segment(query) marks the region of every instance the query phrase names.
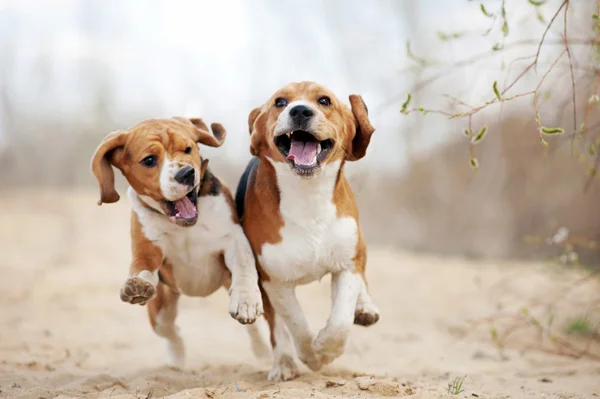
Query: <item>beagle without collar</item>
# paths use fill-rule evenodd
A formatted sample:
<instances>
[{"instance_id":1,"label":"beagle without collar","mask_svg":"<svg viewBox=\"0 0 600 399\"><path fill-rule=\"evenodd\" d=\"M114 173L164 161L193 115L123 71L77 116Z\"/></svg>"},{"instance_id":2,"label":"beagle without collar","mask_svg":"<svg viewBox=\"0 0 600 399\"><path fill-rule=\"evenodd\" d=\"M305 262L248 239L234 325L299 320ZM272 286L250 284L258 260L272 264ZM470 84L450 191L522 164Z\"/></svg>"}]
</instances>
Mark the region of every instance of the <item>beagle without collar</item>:
<instances>
[{"instance_id":1,"label":"beagle without collar","mask_svg":"<svg viewBox=\"0 0 600 399\"><path fill-rule=\"evenodd\" d=\"M222 146L227 131L219 124L211 124L213 135L201 119L177 118L146 120L125 131L111 132L98 147L92 160L92 170L100 186L100 204L118 202L119 194L115 191L113 166L119 169L129 183L128 195L132 206L131 226L132 258L128 278L121 290L121 298L124 302L143 305L147 303L150 321L155 332L167 340L171 364L182 367L184 359L183 342L175 324L178 299L181 294L202 297L208 296L221 287L229 288L230 297L229 314L243 324L248 324L254 352L260 352L260 334L253 322L264 312L254 257L237 217L231 192L208 168L208 160L201 158L199 144L215 147Z\"/></svg>"},{"instance_id":2,"label":"beagle without collar","mask_svg":"<svg viewBox=\"0 0 600 399\"><path fill-rule=\"evenodd\" d=\"M291 334L299 359L314 371L340 356L343 352L352 323L367 326L379 321L379 312L368 292L365 274L366 248L359 222L358 211L352 191L343 171L345 161L355 161L364 157L374 129L368 119L366 106L359 95L350 95L350 109L325 87L313 82L290 83L275 93L265 104L251 111L248 119L251 138L250 150L254 157L242 177L236 193L236 205L244 230L256 257L262 287L267 295L263 298L266 318L271 330L271 340L275 354L274 364L268 378L272 380L286 380L295 377L297 370L292 355L288 329ZM326 274L332 274L332 309L326 325L314 338L295 295L295 286L321 279Z\"/></svg>"}]
</instances>

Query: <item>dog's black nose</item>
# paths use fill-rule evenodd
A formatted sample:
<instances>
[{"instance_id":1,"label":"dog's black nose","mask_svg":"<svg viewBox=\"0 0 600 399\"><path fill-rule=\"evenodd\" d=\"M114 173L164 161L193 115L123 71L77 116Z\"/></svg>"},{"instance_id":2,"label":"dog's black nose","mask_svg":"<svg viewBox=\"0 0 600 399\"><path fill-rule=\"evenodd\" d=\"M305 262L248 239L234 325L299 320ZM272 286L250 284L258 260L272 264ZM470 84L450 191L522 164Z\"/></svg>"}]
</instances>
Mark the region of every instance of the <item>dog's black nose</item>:
<instances>
[{"instance_id":1,"label":"dog's black nose","mask_svg":"<svg viewBox=\"0 0 600 399\"><path fill-rule=\"evenodd\" d=\"M309 107L302 105L297 105L290 110L289 114L293 121L299 124L305 122L311 118L314 114L314 113Z\"/></svg>"},{"instance_id":2,"label":"dog's black nose","mask_svg":"<svg viewBox=\"0 0 600 399\"><path fill-rule=\"evenodd\" d=\"M180 169L177 173L174 178L178 183L190 186L194 186L195 176L195 171L193 167L188 165Z\"/></svg>"}]
</instances>

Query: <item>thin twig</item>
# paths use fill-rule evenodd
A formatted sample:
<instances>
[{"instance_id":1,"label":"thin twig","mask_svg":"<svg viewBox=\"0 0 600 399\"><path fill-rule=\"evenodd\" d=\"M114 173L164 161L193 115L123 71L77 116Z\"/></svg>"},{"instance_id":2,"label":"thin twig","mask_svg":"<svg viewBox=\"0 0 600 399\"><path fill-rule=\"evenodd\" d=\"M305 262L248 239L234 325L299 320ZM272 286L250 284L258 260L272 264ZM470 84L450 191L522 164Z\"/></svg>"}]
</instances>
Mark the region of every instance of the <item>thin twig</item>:
<instances>
[{"instance_id":1,"label":"thin twig","mask_svg":"<svg viewBox=\"0 0 600 399\"><path fill-rule=\"evenodd\" d=\"M570 73L571 78L572 94L573 116L573 129L572 140L574 140L577 130L576 94L575 89L575 81L572 62L567 33L567 23L568 19L567 17L570 3L567 0L564 15L564 29L563 38L568 57Z\"/></svg>"},{"instance_id":2,"label":"thin twig","mask_svg":"<svg viewBox=\"0 0 600 399\"><path fill-rule=\"evenodd\" d=\"M563 7L564 7L568 4L569 0L564 0L563 2L549 22L542 36L538 46L534 63L537 64L539 57L540 52L545 39L547 33L553 24Z\"/></svg>"}]
</instances>

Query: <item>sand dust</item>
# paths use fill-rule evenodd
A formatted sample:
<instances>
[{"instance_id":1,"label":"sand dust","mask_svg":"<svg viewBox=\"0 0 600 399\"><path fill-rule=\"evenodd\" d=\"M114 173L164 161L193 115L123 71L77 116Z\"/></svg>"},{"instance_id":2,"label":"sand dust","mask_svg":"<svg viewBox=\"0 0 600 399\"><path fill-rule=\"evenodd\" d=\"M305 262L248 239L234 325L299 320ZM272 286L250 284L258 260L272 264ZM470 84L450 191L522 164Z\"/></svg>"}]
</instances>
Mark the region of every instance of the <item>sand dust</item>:
<instances>
[{"instance_id":1,"label":"sand dust","mask_svg":"<svg viewBox=\"0 0 600 399\"><path fill-rule=\"evenodd\" d=\"M165 368L166 354L162 341L150 329L145 308L120 302L118 293L127 273L129 256L128 202L96 207L96 191L61 193L24 191L0 193L0 328L0 397L21 398L83 397L152 398L304 398L410 396L417 398L592 398L600 395L600 361L559 356L527 348L542 341L534 329L518 332L501 353L490 338L491 324L472 326L468 320L480 320L504 312L519 314L519 308L543 299L582 277L581 273L561 271L547 264L478 262L408 254L385 248L370 247L367 271L372 294L382 313L382 320L371 328L354 327L345 355L317 374L302 366L300 377L284 384L266 381L271 359L254 359L245 330L227 314L227 294L223 291L207 299L184 298L178 322L186 342L188 363L185 370ZM324 324L329 308L329 278L299 289L301 302L314 331ZM573 294L567 295L556 310L557 323L575 312L582 312L600 296L600 283L592 278ZM449 381L466 375L462 392L454 397L446 391ZM501 330L505 325L495 322L494 327ZM591 351L599 355L600 348L592 347Z\"/></svg>"}]
</instances>

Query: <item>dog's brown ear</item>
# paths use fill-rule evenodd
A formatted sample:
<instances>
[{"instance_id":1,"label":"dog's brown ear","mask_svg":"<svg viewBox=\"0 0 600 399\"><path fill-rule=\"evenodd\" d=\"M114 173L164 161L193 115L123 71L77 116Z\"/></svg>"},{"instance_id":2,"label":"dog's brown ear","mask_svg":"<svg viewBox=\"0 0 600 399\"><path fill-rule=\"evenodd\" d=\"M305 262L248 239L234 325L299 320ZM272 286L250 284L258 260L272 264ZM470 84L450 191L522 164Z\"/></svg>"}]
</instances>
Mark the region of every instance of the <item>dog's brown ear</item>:
<instances>
[{"instance_id":1,"label":"dog's brown ear","mask_svg":"<svg viewBox=\"0 0 600 399\"><path fill-rule=\"evenodd\" d=\"M249 134L250 132L251 140L250 151L253 156L257 156L261 141L259 135L255 131L255 123L257 119L261 113L261 107L257 107L252 110L249 115L248 118Z\"/></svg>"},{"instance_id":2,"label":"dog's brown ear","mask_svg":"<svg viewBox=\"0 0 600 399\"><path fill-rule=\"evenodd\" d=\"M202 160L200 171L200 179L202 180L204 177L207 170L208 165L209 161L208 159L203 159L205 160Z\"/></svg>"},{"instance_id":3,"label":"dog's brown ear","mask_svg":"<svg viewBox=\"0 0 600 399\"><path fill-rule=\"evenodd\" d=\"M248 117L249 133L252 134L254 129L254 123L259 115L261 110L261 107L256 107L258 108L254 108L250 113Z\"/></svg>"},{"instance_id":4,"label":"dog's brown ear","mask_svg":"<svg viewBox=\"0 0 600 399\"><path fill-rule=\"evenodd\" d=\"M218 123L212 123L211 128L213 133L211 134L208 128L201 118L192 118L188 120L194 127L194 133L195 141L202 144L213 147L220 147L224 143L226 136L226 131L224 127Z\"/></svg>"},{"instance_id":5,"label":"dog's brown ear","mask_svg":"<svg viewBox=\"0 0 600 399\"><path fill-rule=\"evenodd\" d=\"M120 131L116 131L108 134L101 144L98 147L92 159L91 168L99 184L100 190L100 198L98 205L105 203L113 203L118 201L120 197L115 189L114 172L112 166L115 162L118 152L122 151L127 137L127 132Z\"/></svg>"},{"instance_id":6,"label":"dog's brown ear","mask_svg":"<svg viewBox=\"0 0 600 399\"><path fill-rule=\"evenodd\" d=\"M360 95L351 94L349 97L352 112L355 118L356 124L356 132L351 144L351 148L349 149L348 158L351 161L355 161L364 157L372 135L375 130L368 119L368 112L367 107Z\"/></svg>"}]
</instances>

